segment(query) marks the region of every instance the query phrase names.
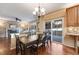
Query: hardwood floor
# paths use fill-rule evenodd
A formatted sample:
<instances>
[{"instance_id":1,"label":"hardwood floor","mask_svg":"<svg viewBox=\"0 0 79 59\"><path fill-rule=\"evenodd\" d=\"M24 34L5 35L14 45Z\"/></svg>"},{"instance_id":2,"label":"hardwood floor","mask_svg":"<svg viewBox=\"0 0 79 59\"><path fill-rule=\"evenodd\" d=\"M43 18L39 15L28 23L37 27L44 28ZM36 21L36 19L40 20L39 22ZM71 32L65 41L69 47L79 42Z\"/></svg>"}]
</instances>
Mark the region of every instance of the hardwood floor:
<instances>
[{"instance_id":1,"label":"hardwood floor","mask_svg":"<svg viewBox=\"0 0 79 59\"><path fill-rule=\"evenodd\" d=\"M10 54L9 50L10 52L10 42L6 39L0 39L0 55L9 55Z\"/></svg>"},{"instance_id":2,"label":"hardwood floor","mask_svg":"<svg viewBox=\"0 0 79 59\"><path fill-rule=\"evenodd\" d=\"M70 48L66 46L60 45L62 44L54 43L50 43L52 44L46 47L47 48L39 49L39 53L37 54L42 55L74 55L75 53L74 49L72 48Z\"/></svg>"},{"instance_id":3,"label":"hardwood floor","mask_svg":"<svg viewBox=\"0 0 79 59\"><path fill-rule=\"evenodd\" d=\"M74 49L63 45L58 43L53 43L53 41L50 45L49 43L49 46L39 48L38 51L38 55L75 55L75 50ZM16 55L16 50L15 49L10 51L8 48L8 44L7 46L8 43L5 41L1 42L0 40L0 55ZM6 43L3 43L4 42Z\"/></svg>"},{"instance_id":4,"label":"hardwood floor","mask_svg":"<svg viewBox=\"0 0 79 59\"><path fill-rule=\"evenodd\" d=\"M74 48L71 48L58 43L52 43L50 44L49 45L49 46L39 48L38 51L38 55L75 55L75 51ZM15 52L15 50L11 50L14 52L10 54L16 53ZM31 53L31 55L32 55L32 54ZM37 54L36 53L36 55L37 55Z\"/></svg>"}]
</instances>

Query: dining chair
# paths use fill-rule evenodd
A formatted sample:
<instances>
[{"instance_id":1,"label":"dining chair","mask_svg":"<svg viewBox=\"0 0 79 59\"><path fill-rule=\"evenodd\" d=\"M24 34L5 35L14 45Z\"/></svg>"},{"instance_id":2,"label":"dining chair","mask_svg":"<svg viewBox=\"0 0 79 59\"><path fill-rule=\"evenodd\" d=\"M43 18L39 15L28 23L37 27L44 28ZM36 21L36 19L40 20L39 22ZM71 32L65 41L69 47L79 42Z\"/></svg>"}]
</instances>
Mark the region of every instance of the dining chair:
<instances>
[{"instance_id":1,"label":"dining chair","mask_svg":"<svg viewBox=\"0 0 79 59\"><path fill-rule=\"evenodd\" d=\"M43 36L43 34L39 34L38 37L37 42L33 44L32 45L31 49L32 47L32 53L35 54L39 54L39 47L42 51L43 45L45 47L46 42L47 44L47 38L46 40L47 36Z\"/></svg>"},{"instance_id":2,"label":"dining chair","mask_svg":"<svg viewBox=\"0 0 79 59\"><path fill-rule=\"evenodd\" d=\"M15 35L16 41L16 54L22 53L21 54L21 55L25 54L24 50L25 46L25 44L23 44L20 40L20 39L19 35Z\"/></svg>"},{"instance_id":3,"label":"dining chair","mask_svg":"<svg viewBox=\"0 0 79 59\"><path fill-rule=\"evenodd\" d=\"M16 54L17 54L21 51L21 47L19 37L18 35L15 35L16 41Z\"/></svg>"}]
</instances>

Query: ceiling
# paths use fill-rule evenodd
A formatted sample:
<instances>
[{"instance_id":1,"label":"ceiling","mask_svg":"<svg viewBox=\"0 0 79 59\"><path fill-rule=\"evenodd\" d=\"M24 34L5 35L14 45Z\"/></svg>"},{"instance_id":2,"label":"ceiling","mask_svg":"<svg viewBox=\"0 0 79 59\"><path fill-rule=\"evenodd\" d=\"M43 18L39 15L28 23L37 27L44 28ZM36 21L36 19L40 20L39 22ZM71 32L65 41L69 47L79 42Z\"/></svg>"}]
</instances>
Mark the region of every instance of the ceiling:
<instances>
[{"instance_id":1,"label":"ceiling","mask_svg":"<svg viewBox=\"0 0 79 59\"><path fill-rule=\"evenodd\" d=\"M32 13L33 12L35 7L38 7L39 4L37 3L0 3L0 16L9 17L13 17L11 18L16 17L22 20L29 21L35 20L35 19ZM55 11L59 9L61 9L65 7L66 4L67 6L67 3L40 3L40 7L42 7L46 9L46 13L47 13Z\"/></svg>"}]
</instances>

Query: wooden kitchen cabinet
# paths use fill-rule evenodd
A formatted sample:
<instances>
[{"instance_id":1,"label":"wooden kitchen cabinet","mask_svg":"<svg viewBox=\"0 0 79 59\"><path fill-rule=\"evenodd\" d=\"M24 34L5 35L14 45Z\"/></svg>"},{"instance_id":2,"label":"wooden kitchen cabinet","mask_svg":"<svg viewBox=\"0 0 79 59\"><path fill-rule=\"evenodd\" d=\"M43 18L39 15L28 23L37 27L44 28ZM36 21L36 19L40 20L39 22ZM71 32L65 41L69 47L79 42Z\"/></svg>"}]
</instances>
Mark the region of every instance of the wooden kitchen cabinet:
<instances>
[{"instance_id":1,"label":"wooden kitchen cabinet","mask_svg":"<svg viewBox=\"0 0 79 59\"><path fill-rule=\"evenodd\" d=\"M78 15L78 21L77 19L78 25L79 28L79 6L77 6L78 10L77 17Z\"/></svg>"},{"instance_id":2,"label":"wooden kitchen cabinet","mask_svg":"<svg viewBox=\"0 0 79 59\"><path fill-rule=\"evenodd\" d=\"M67 27L74 26L72 27L77 26L77 15L78 11L77 10L77 6L76 7L72 7L67 9L66 10L67 15L66 13L67 19Z\"/></svg>"}]
</instances>

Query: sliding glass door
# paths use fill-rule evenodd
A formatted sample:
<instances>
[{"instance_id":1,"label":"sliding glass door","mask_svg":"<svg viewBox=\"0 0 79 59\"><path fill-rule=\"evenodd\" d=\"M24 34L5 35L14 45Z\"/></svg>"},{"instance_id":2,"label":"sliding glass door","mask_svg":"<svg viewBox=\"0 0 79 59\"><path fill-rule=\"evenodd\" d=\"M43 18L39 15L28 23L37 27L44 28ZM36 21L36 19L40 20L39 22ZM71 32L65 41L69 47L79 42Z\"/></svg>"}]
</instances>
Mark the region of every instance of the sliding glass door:
<instances>
[{"instance_id":1,"label":"sliding glass door","mask_svg":"<svg viewBox=\"0 0 79 59\"><path fill-rule=\"evenodd\" d=\"M52 34L51 33L52 37L52 40L56 42L62 43L63 41L63 18L59 18L52 21L52 26L51 30Z\"/></svg>"},{"instance_id":2,"label":"sliding glass door","mask_svg":"<svg viewBox=\"0 0 79 59\"><path fill-rule=\"evenodd\" d=\"M45 31L50 33L51 37L51 39L54 43L55 42L63 43L64 38L63 31L63 27L64 25L63 24L64 18L56 18L58 19L54 19L45 23Z\"/></svg>"},{"instance_id":3,"label":"sliding glass door","mask_svg":"<svg viewBox=\"0 0 79 59\"><path fill-rule=\"evenodd\" d=\"M45 23L45 32L49 34L50 38L48 39L51 39L51 21L49 21Z\"/></svg>"}]
</instances>

